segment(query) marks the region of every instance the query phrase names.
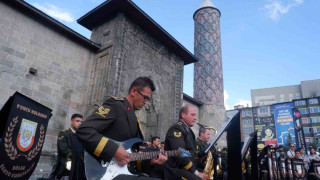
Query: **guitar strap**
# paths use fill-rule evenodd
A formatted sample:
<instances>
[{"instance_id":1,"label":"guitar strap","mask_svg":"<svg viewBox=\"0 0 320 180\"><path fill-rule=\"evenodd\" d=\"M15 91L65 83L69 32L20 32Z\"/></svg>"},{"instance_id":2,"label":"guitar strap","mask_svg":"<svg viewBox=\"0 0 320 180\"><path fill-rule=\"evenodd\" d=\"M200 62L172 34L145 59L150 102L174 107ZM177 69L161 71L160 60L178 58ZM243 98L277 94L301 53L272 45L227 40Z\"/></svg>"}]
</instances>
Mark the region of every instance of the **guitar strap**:
<instances>
[{"instance_id":1,"label":"guitar strap","mask_svg":"<svg viewBox=\"0 0 320 180\"><path fill-rule=\"evenodd\" d=\"M137 117L137 121L138 131L139 129L138 133L141 139L144 140L144 137L141 130L141 125L139 120Z\"/></svg>"}]
</instances>

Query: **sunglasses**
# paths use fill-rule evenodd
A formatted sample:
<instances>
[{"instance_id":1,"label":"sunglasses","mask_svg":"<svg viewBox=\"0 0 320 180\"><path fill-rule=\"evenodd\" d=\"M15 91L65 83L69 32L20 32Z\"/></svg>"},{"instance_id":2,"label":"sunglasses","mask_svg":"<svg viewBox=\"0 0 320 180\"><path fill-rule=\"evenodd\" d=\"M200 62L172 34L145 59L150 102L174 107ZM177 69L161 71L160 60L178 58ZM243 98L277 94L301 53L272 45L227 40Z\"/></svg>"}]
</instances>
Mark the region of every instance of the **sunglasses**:
<instances>
[{"instance_id":1,"label":"sunglasses","mask_svg":"<svg viewBox=\"0 0 320 180\"><path fill-rule=\"evenodd\" d=\"M138 90L137 91L144 99L144 101L149 101L150 99L151 98L143 94Z\"/></svg>"},{"instance_id":2,"label":"sunglasses","mask_svg":"<svg viewBox=\"0 0 320 180\"><path fill-rule=\"evenodd\" d=\"M289 146L292 147L296 147L294 146Z\"/></svg>"}]
</instances>

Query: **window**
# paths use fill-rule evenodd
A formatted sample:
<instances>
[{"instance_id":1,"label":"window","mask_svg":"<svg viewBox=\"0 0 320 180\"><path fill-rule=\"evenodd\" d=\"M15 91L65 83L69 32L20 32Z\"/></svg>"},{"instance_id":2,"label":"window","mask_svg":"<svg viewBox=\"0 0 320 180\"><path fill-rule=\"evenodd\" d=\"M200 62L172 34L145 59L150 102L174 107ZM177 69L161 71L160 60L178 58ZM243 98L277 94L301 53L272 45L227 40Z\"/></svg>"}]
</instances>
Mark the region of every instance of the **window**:
<instances>
[{"instance_id":1,"label":"window","mask_svg":"<svg viewBox=\"0 0 320 180\"><path fill-rule=\"evenodd\" d=\"M318 104L318 99L309 99L309 104Z\"/></svg>"},{"instance_id":2,"label":"window","mask_svg":"<svg viewBox=\"0 0 320 180\"><path fill-rule=\"evenodd\" d=\"M310 118L312 123L320 123L320 117L312 117Z\"/></svg>"},{"instance_id":3,"label":"window","mask_svg":"<svg viewBox=\"0 0 320 180\"><path fill-rule=\"evenodd\" d=\"M310 113L319 113L320 111L320 107L310 107L309 110L310 108Z\"/></svg>"},{"instance_id":4,"label":"window","mask_svg":"<svg viewBox=\"0 0 320 180\"><path fill-rule=\"evenodd\" d=\"M246 127L248 128L244 128L244 133L252 133L253 132L252 127Z\"/></svg>"},{"instance_id":5,"label":"window","mask_svg":"<svg viewBox=\"0 0 320 180\"><path fill-rule=\"evenodd\" d=\"M311 120L308 118L304 119L302 119L302 124L307 124L311 123ZM319 118L319 120L320 120L320 119ZM312 122L313 122L313 121L312 120Z\"/></svg>"},{"instance_id":6,"label":"window","mask_svg":"<svg viewBox=\"0 0 320 180\"><path fill-rule=\"evenodd\" d=\"M251 119L244 119L243 122L243 124L251 124Z\"/></svg>"},{"instance_id":7,"label":"window","mask_svg":"<svg viewBox=\"0 0 320 180\"><path fill-rule=\"evenodd\" d=\"M307 108L299 108L301 109L297 109L299 110L301 114L308 114L309 113Z\"/></svg>"},{"instance_id":8,"label":"window","mask_svg":"<svg viewBox=\"0 0 320 180\"><path fill-rule=\"evenodd\" d=\"M251 116L252 115L251 110L242 110L243 117L244 116Z\"/></svg>"},{"instance_id":9,"label":"window","mask_svg":"<svg viewBox=\"0 0 320 180\"><path fill-rule=\"evenodd\" d=\"M308 133L309 135L310 131L309 128L303 128L304 133Z\"/></svg>"},{"instance_id":10,"label":"window","mask_svg":"<svg viewBox=\"0 0 320 180\"><path fill-rule=\"evenodd\" d=\"M260 107L259 109L259 113L262 114L267 114L269 112L269 108L267 107Z\"/></svg>"},{"instance_id":11,"label":"window","mask_svg":"<svg viewBox=\"0 0 320 180\"><path fill-rule=\"evenodd\" d=\"M306 105L306 101L304 100L298 100L300 101L295 101L295 106L301 106Z\"/></svg>"},{"instance_id":12,"label":"window","mask_svg":"<svg viewBox=\"0 0 320 180\"><path fill-rule=\"evenodd\" d=\"M313 128L313 132L316 137L320 132L320 127L316 127L318 128Z\"/></svg>"}]
</instances>

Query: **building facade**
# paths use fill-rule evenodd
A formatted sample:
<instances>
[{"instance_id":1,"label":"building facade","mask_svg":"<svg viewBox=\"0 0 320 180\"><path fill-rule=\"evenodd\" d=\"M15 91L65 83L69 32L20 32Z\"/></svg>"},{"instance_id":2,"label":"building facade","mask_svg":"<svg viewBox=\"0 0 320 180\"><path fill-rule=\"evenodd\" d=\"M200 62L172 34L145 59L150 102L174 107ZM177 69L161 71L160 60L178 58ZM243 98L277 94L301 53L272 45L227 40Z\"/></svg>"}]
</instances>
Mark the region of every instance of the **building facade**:
<instances>
[{"instance_id":1,"label":"building facade","mask_svg":"<svg viewBox=\"0 0 320 180\"><path fill-rule=\"evenodd\" d=\"M256 89L251 90L251 96L252 106L258 106L274 104L276 103L289 102L295 99L308 98L320 96L320 80L308 80L306 81L302 81L301 84L297 85L270 88Z\"/></svg>"},{"instance_id":2,"label":"building facade","mask_svg":"<svg viewBox=\"0 0 320 180\"><path fill-rule=\"evenodd\" d=\"M320 146L320 108L319 97L315 97L313 98L309 98L293 100L293 106L299 110L301 114L302 121L304 132L306 143L314 145L318 147Z\"/></svg>"}]
</instances>

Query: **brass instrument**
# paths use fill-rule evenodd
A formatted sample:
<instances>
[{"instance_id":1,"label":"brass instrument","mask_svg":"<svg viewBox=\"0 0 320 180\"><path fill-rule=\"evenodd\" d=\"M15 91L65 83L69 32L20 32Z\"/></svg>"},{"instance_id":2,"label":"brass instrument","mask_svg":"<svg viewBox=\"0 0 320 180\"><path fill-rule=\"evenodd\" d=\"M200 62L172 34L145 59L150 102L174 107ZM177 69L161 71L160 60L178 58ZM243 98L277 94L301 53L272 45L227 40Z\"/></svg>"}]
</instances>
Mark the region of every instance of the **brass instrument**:
<instances>
[{"instance_id":1,"label":"brass instrument","mask_svg":"<svg viewBox=\"0 0 320 180\"><path fill-rule=\"evenodd\" d=\"M214 161L214 159L210 150L207 155L205 166L203 173L205 173L210 180L213 180L214 171L213 167Z\"/></svg>"},{"instance_id":2,"label":"brass instrument","mask_svg":"<svg viewBox=\"0 0 320 180\"><path fill-rule=\"evenodd\" d=\"M208 151L207 156L205 163L205 167L203 173L205 173L210 180L213 180L214 172L214 167L213 169L214 162L214 158L211 151ZM214 135L215 137L218 132L216 128L212 126L206 126L199 123L196 123L200 126L206 128L204 129L209 129L214 130ZM220 163L217 164L217 174L222 173L220 162ZM221 162L221 159L220 160Z\"/></svg>"}]
</instances>

